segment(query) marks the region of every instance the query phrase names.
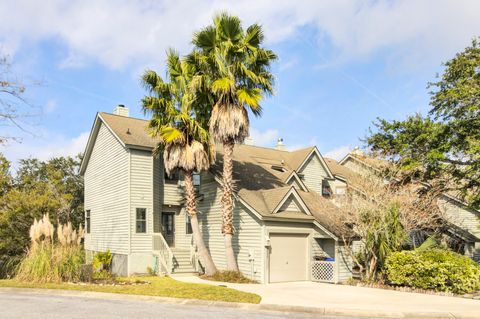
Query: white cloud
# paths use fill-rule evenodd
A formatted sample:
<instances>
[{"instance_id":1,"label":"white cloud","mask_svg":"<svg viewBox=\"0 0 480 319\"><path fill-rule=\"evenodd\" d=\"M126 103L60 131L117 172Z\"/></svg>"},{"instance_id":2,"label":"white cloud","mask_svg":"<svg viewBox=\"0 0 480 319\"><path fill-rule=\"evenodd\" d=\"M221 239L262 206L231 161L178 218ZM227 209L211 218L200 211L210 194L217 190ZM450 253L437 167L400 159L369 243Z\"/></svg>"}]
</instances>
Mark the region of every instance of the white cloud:
<instances>
[{"instance_id":1,"label":"white cloud","mask_svg":"<svg viewBox=\"0 0 480 319\"><path fill-rule=\"evenodd\" d=\"M264 25L267 39L270 43L283 41L294 36L312 45L313 51L327 43L333 44L335 55L339 61L367 58L383 49L392 49L390 61L394 65L409 63L417 66L421 63L438 63L465 46L480 28L480 1L472 0L459 1L455 0L421 1L415 0L396 1L378 0L296 0L246 0L233 2L225 0L160 1L54 0L46 2L31 0L12 0L0 2L0 12L4 13L0 22L0 43L12 50L19 50L22 44L54 39L58 39L68 47L68 55L58 64L62 67L79 67L91 61L99 62L111 68L122 68L129 66L162 64L166 47L173 46L182 51L188 49L192 32L209 23L213 13L223 10L238 14L247 24L258 21ZM300 28L305 25L316 26L319 36L315 39L305 37Z\"/></svg>"},{"instance_id":2,"label":"white cloud","mask_svg":"<svg viewBox=\"0 0 480 319\"><path fill-rule=\"evenodd\" d=\"M285 71L292 68L293 67L297 65L299 61L298 60L297 58L293 58L293 59L285 61L280 60L279 70L280 72Z\"/></svg>"},{"instance_id":3,"label":"white cloud","mask_svg":"<svg viewBox=\"0 0 480 319\"><path fill-rule=\"evenodd\" d=\"M340 160L346 155L353 149L350 145L343 145L328 151L324 154L322 155L325 157L334 159L338 161L339 160Z\"/></svg>"},{"instance_id":4,"label":"white cloud","mask_svg":"<svg viewBox=\"0 0 480 319\"><path fill-rule=\"evenodd\" d=\"M271 146L278 141L279 134L278 130L274 129L270 129L265 131L260 131L254 128L250 128L250 136L253 140L253 144L259 146Z\"/></svg>"},{"instance_id":5,"label":"white cloud","mask_svg":"<svg viewBox=\"0 0 480 319\"><path fill-rule=\"evenodd\" d=\"M0 151L12 162L15 168L18 160L32 157L42 160L47 160L53 157L66 156L74 156L84 151L90 132L84 132L77 136L70 138L52 133L48 133L42 137L24 138L21 143L13 142L0 147Z\"/></svg>"}]
</instances>

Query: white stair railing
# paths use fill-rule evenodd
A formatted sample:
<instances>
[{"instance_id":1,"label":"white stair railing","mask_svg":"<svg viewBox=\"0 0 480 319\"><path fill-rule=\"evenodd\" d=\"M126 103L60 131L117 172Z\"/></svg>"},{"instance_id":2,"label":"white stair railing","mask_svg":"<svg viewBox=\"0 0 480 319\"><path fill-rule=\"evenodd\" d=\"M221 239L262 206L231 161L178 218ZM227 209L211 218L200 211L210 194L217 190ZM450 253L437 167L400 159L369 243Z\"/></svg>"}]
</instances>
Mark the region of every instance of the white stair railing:
<instances>
[{"instance_id":1,"label":"white stair railing","mask_svg":"<svg viewBox=\"0 0 480 319\"><path fill-rule=\"evenodd\" d=\"M173 253L165 239L162 234L156 234L152 236L152 241L153 253L159 257L159 270L165 274L170 275L173 270Z\"/></svg>"}]
</instances>

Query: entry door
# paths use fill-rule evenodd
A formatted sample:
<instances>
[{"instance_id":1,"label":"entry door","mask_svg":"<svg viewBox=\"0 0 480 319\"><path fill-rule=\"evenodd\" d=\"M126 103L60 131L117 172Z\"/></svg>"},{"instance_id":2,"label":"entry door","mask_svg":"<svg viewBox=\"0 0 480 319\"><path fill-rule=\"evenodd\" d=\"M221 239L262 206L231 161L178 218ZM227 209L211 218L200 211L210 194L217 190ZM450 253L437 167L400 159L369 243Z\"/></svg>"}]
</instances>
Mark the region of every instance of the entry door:
<instances>
[{"instance_id":1,"label":"entry door","mask_svg":"<svg viewBox=\"0 0 480 319\"><path fill-rule=\"evenodd\" d=\"M175 237L175 226L174 219L175 213L173 212L162 212L162 233L166 241L170 247L174 247L175 245L174 239Z\"/></svg>"},{"instance_id":2,"label":"entry door","mask_svg":"<svg viewBox=\"0 0 480 319\"><path fill-rule=\"evenodd\" d=\"M308 242L306 234L278 234L270 234L270 241L271 245L269 269L270 271L270 282L303 281L308 279L307 275L308 251Z\"/></svg>"}]
</instances>

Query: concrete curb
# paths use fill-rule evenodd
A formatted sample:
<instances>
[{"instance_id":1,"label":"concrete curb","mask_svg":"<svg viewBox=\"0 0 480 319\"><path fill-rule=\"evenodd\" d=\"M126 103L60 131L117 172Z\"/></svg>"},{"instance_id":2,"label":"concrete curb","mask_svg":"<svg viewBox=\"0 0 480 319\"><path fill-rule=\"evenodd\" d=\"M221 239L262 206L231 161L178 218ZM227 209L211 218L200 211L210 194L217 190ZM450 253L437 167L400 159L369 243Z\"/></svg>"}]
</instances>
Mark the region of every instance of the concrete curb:
<instances>
[{"instance_id":1,"label":"concrete curb","mask_svg":"<svg viewBox=\"0 0 480 319\"><path fill-rule=\"evenodd\" d=\"M138 295L115 293L52 289L0 287L0 293L19 292L26 294L39 295L51 295L75 297L81 297L97 299L135 301L158 302L175 305L203 306L210 307L232 308L248 310L254 310L271 311L287 313L299 313L314 314L322 316L349 316L365 318L387 318L410 319L430 318L435 319L478 319L478 315L450 313L444 312L425 312L419 313L382 311L358 309L354 309L330 307L312 307L292 306L273 304L254 304L204 300Z\"/></svg>"}]
</instances>

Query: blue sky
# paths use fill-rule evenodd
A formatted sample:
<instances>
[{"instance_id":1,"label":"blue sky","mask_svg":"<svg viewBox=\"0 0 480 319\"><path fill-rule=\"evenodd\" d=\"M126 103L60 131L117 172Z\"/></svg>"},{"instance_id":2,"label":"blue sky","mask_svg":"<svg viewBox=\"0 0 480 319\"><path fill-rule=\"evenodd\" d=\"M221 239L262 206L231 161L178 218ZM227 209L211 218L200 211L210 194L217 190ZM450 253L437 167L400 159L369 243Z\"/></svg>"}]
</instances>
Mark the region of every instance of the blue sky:
<instances>
[{"instance_id":1,"label":"blue sky","mask_svg":"<svg viewBox=\"0 0 480 319\"><path fill-rule=\"evenodd\" d=\"M252 119L252 136L256 145L273 146L279 137L283 138L287 147L293 149L316 144L324 155L339 158L360 142L375 118L400 119L409 114L428 111L427 82L434 80L435 74L441 71L441 64L469 44L472 37L480 35L480 1L455 0L421 1L361 1L351 0L321 1L298 0L294 2L278 0L212 1L114 1L6 1L0 2L0 52L9 55L16 77L29 84L26 98L34 107L22 110L36 115L23 119L27 133L10 126L0 126L0 133L22 137L22 143L12 142L0 147L0 151L13 161L31 156L47 159L54 156L75 154L83 151L96 111L111 112L118 103L129 107L131 116L142 117L139 102L144 93L138 82L143 69L152 68L162 73L166 47L175 47L182 53L188 52L192 32L209 23L214 13L223 10L239 15L246 24L259 21L264 27L268 46L279 55L273 69L276 79L276 95L264 101L264 117Z\"/></svg>"}]
</instances>

